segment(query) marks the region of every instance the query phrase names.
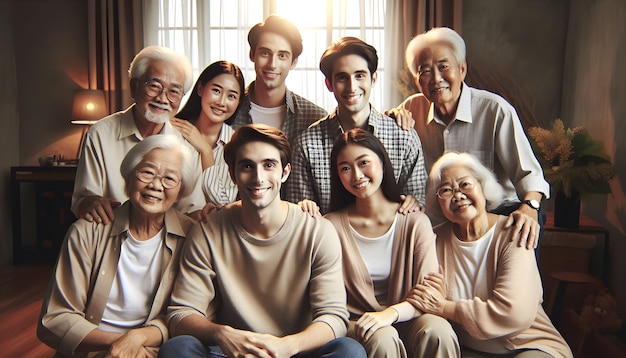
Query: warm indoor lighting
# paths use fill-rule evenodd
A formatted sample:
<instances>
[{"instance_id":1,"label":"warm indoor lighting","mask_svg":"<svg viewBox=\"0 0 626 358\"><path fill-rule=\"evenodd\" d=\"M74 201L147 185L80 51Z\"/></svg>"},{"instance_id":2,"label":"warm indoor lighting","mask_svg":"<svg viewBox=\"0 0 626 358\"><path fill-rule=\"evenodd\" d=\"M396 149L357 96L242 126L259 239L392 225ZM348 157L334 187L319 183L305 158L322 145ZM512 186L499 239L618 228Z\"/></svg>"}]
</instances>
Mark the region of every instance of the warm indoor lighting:
<instances>
[{"instance_id":1,"label":"warm indoor lighting","mask_svg":"<svg viewBox=\"0 0 626 358\"><path fill-rule=\"evenodd\" d=\"M72 114L72 124L87 124L89 125L94 123L108 114L105 102L104 92L101 90L81 89L83 90L75 90Z\"/></svg>"},{"instance_id":2,"label":"warm indoor lighting","mask_svg":"<svg viewBox=\"0 0 626 358\"><path fill-rule=\"evenodd\" d=\"M101 90L85 89L75 91L74 97L71 123L85 125L82 133L77 152L76 157L78 159L81 151L86 133L90 125L94 124L100 119L109 114L105 101L104 92Z\"/></svg>"}]
</instances>

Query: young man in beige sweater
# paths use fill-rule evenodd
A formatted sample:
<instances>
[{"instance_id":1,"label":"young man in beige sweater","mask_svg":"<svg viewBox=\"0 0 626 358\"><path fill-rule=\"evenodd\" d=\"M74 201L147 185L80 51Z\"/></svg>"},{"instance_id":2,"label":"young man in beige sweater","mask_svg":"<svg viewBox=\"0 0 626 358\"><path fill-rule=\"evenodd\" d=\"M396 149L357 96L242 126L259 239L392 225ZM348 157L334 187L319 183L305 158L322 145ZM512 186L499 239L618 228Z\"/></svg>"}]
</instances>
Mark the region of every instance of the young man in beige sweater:
<instances>
[{"instance_id":1,"label":"young man in beige sweater","mask_svg":"<svg viewBox=\"0 0 626 358\"><path fill-rule=\"evenodd\" d=\"M225 148L224 156L232 178L238 187L241 200L211 214L208 221L197 226L190 234L182 256L181 269L174 288L168 313L168 323L171 335L176 336L162 347L160 357L197 356L221 356L288 357L365 357L365 352L358 342L345 337L348 319L345 290L342 276L341 249L336 232L326 219L310 216L298 206L280 199L280 188L290 174L290 146L286 136L280 130L264 125L248 125L239 128Z\"/></svg>"}]
</instances>

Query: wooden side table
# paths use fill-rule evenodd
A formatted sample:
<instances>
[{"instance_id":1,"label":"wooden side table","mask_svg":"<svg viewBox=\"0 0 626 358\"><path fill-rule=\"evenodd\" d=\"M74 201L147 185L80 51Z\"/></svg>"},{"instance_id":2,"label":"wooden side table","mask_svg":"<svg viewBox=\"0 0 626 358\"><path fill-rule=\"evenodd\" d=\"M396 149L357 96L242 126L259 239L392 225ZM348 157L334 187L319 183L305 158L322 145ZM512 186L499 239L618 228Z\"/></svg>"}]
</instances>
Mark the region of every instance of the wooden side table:
<instances>
[{"instance_id":1,"label":"wooden side table","mask_svg":"<svg viewBox=\"0 0 626 358\"><path fill-rule=\"evenodd\" d=\"M48 166L34 167L11 167L11 174L13 221L12 220L13 238L13 264L29 263L54 263L67 230L76 219L70 208L76 170L76 166Z\"/></svg>"},{"instance_id":2,"label":"wooden side table","mask_svg":"<svg viewBox=\"0 0 626 358\"><path fill-rule=\"evenodd\" d=\"M539 252L539 267L544 287L544 307L555 325L558 329L563 313L569 309L581 309L587 293L604 285L608 271L609 231L598 223L581 213L579 229L555 227L553 213L547 212L547 220L544 227L545 231Z\"/></svg>"},{"instance_id":3,"label":"wooden side table","mask_svg":"<svg viewBox=\"0 0 626 358\"><path fill-rule=\"evenodd\" d=\"M588 272L607 283L607 277L609 270L608 257L609 243L609 230L587 216L581 213L580 218L580 224L578 229L554 227L554 212L546 212L546 221L544 228L546 232L559 233L565 235L570 234L593 234L598 238L594 249L592 250L589 265ZM539 254L541 256L541 249Z\"/></svg>"}]
</instances>

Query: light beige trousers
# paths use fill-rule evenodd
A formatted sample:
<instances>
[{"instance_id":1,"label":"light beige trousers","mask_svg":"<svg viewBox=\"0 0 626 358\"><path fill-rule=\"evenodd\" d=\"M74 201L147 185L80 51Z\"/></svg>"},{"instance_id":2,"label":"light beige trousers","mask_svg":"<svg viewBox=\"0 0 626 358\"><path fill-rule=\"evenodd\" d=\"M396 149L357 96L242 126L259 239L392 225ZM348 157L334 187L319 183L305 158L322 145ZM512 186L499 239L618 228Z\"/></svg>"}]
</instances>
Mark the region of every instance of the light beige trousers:
<instances>
[{"instance_id":1,"label":"light beige trousers","mask_svg":"<svg viewBox=\"0 0 626 358\"><path fill-rule=\"evenodd\" d=\"M438 316L425 314L414 319L377 330L367 342L361 342L354 334L354 328L356 321L351 321L348 330L348 336L355 339L363 344L369 358L405 358L409 357L414 358L449 358L460 357L460 349L456 334L448 321Z\"/></svg>"}]
</instances>

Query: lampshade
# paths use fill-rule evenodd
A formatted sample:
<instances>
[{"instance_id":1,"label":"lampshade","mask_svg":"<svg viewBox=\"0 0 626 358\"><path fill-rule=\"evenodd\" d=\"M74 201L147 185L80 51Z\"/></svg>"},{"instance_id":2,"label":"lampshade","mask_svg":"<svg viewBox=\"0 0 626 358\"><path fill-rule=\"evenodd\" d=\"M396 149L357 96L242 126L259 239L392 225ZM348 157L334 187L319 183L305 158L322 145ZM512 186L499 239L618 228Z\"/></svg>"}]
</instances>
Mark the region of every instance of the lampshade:
<instances>
[{"instance_id":1,"label":"lampshade","mask_svg":"<svg viewBox=\"0 0 626 358\"><path fill-rule=\"evenodd\" d=\"M74 97L71 123L76 124L85 124L92 125L100 119L109 114L105 102L104 92L102 90L84 89L75 91Z\"/></svg>"}]
</instances>

